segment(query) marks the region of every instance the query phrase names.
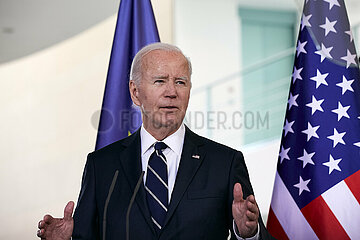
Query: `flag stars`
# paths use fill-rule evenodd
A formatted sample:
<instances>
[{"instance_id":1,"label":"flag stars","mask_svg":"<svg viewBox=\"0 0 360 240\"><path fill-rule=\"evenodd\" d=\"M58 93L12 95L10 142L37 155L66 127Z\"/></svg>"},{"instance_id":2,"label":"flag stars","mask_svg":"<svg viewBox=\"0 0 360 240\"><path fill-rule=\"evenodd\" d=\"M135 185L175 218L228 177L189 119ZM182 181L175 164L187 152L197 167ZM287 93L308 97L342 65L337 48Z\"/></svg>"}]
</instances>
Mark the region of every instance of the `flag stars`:
<instances>
[{"instance_id":1,"label":"flag stars","mask_svg":"<svg viewBox=\"0 0 360 240\"><path fill-rule=\"evenodd\" d=\"M298 158L299 161L300 159L303 163L303 167L304 169L306 165L309 164L315 165L313 161L312 160L313 155L314 157L315 152L311 153L307 153L307 152L304 148L304 155Z\"/></svg>"},{"instance_id":2,"label":"flag stars","mask_svg":"<svg viewBox=\"0 0 360 240\"><path fill-rule=\"evenodd\" d=\"M336 170L341 172L341 170L339 166L338 166L341 160L342 160L341 158L339 159L334 160L334 159L330 154L329 160L328 162L324 162L323 165L328 167L329 169L329 175L334 171L332 170Z\"/></svg>"},{"instance_id":3,"label":"flag stars","mask_svg":"<svg viewBox=\"0 0 360 240\"><path fill-rule=\"evenodd\" d=\"M317 138L319 138L318 134L316 132L320 126L318 126L312 127L309 121L308 123L308 128L302 131L303 134L304 132L307 136L307 141L309 141L312 137Z\"/></svg>"},{"instance_id":4,"label":"flag stars","mask_svg":"<svg viewBox=\"0 0 360 240\"><path fill-rule=\"evenodd\" d=\"M334 134L327 137L329 139L333 141L333 147L335 148L337 144L341 143L341 144L345 145L345 143L342 138L343 138L346 133L346 132L339 133L336 129L335 127L334 130Z\"/></svg>"},{"instance_id":5,"label":"flag stars","mask_svg":"<svg viewBox=\"0 0 360 240\"><path fill-rule=\"evenodd\" d=\"M304 14L302 15L301 24L301 30L303 30L305 26L310 27L311 27L311 25L309 21L312 16L312 14L310 14L306 16Z\"/></svg>"},{"instance_id":6,"label":"flag stars","mask_svg":"<svg viewBox=\"0 0 360 240\"><path fill-rule=\"evenodd\" d=\"M294 133L293 128L292 130L292 125L293 125L295 121L290 122L290 124L286 119L285 121L285 125L283 129L284 129L284 136L286 136L288 132Z\"/></svg>"},{"instance_id":7,"label":"flag stars","mask_svg":"<svg viewBox=\"0 0 360 240\"><path fill-rule=\"evenodd\" d=\"M294 96L293 96L291 92L290 95L288 102L288 110L290 110L292 106L298 106L297 102L296 101L297 97L298 99L299 94L298 94Z\"/></svg>"},{"instance_id":8,"label":"flag stars","mask_svg":"<svg viewBox=\"0 0 360 240\"><path fill-rule=\"evenodd\" d=\"M284 149L283 145L282 147L281 145L281 150L279 154L280 160L280 164L282 163L284 159L290 160L289 156L288 155L289 150L290 152L290 148Z\"/></svg>"},{"instance_id":9,"label":"flag stars","mask_svg":"<svg viewBox=\"0 0 360 240\"><path fill-rule=\"evenodd\" d=\"M324 59L327 58L332 58L331 53L330 55L330 51L334 48L332 47L326 48L322 42L321 46L322 45L320 50L316 51L315 50L315 54L316 54L320 55L321 59L321 61L322 63Z\"/></svg>"},{"instance_id":10,"label":"flag stars","mask_svg":"<svg viewBox=\"0 0 360 240\"><path fill-rule=\"evenodd\" d=\"M324 1L329 3L329 10L331 10L334 5L340 7L340 5L338 1L339 0L324 0Z\"/></svg>"},{"instance_id":11,"label":"flag stars","mask_svg":"<svg viewBox=\"0 0 360 240\"><path fill-rule=\"evenodd\" d=\"M354 40L353 35L351 29L348 31L346 31L344 32L350 36L350 42L352 42Z\"/></svg>"},{"instance_id":12,"label":"flag stars","mask_svg":"<svg viewBox=\"0 0 360 240\"><path fill-rule=\"evenodd\" d=\"M354 92L353 87L352 89L351 84L355 81L353 80L347 80L345 76L343 76L343 79L341 83L336 84L336 86L338 86L342 88L342 95L343 95L347 92L345 91L349 91Z\"/></svg>"},{"instance_id":13,"label":"flag stars","mask_svg":"<svg viewBox=\"0 0 360 240\"><path fill-rule=\"evenodd\" d=\"M338 103L338 107L337 109L333 109L332 112L336 113L338 116L338 121L340 121L342 117L350 118L347 112L347 111L350 107L350 105L348 106L343 107L341 103L339 101Z\"/></svg>"},{"instance_id":14,"label":"flag stars","mask_svg":"<svg viewBox=\"0 0 360 240\"><path fill-rule=\"evenodd\" d=\"M319 111L324 112L323 108L321 106L322 102L323 104L324 99L318 100L313 96L312 97L312 102L305 105L311 108L312 114L311 112L312 116L316 111Z\"/></svg>"},{"instance_id":15,"label":"flag stars","mask_svg":"<svg viewBox=\"0 0 360 240\"><path fill-rule=\"evenodd\" d=\"M303 69L303 68L296 69L298 68L294 67L293 74L292 73L293 83L298 79L301 80L303 80L300 74Z\"/></svg>"},{"instance_id":16,"label":"flag stars","mask_svg":"<svg viewBox=\"0 0 360 240\"><path fill-rule=\"evenodd\" d=\"M356 60L356 54L351 54L351 53L348 49L347 51L347 55L340 58L345 61L346 61L346 64L347 68L352 64L357 65Z\"/></svg>"},{"instance_id":17,"label":"flag stars","mask_svg":"<svg viewBox=\"0 0 360 240\"><path fill-rule=\"evenodd\" d=\"M298 42L296 49L297 53L297 58L300 54L301 53L305 53L305 54L307 53L305 49L305 44L306 46L307 42L308 41L302 42L301 43L299 39Z\"/></svg>"},{"instance_id":18,"label":"flag stars","mask_svg":"<svg viewBox=\"0 0 360 240\"><path fill-rule=\"evenodd\" d=\"M331 23L327 17L326 16L325 22L326 23L319 26L325 30L325 37L331 32L332 32L336 33L336 29L335 31L334 25L338 22L336 21L332 21Z\"/></svg>"},{"instance_id":19,"label":"flag stars","mask_svg":"<svg viewBox=\"0 0 360 240\"><path fill-rule=\"evenodd\" d=\"M309 78L312 80L316 82L316 89L322 84L326 85L327 87L328 85L329 84L325 80L329 73L326 73L322 74L319 70L318 68L317 70L317 75L313 77Z\"/></svg>"},{"instance_id":20,"label":"flag stars","mask_svg":"<svg viewBox=\"0 0 360 240\"><path fill-rule=\"evenodd\" d=\"M299 179L299 183L298 183L293 186L299 189L299 197L303 191L307 191L310 192L310 191L307 185L308 185L308 183L312 180L310 179L304 181L300 175Z\"/></svg>"}]
</instances>

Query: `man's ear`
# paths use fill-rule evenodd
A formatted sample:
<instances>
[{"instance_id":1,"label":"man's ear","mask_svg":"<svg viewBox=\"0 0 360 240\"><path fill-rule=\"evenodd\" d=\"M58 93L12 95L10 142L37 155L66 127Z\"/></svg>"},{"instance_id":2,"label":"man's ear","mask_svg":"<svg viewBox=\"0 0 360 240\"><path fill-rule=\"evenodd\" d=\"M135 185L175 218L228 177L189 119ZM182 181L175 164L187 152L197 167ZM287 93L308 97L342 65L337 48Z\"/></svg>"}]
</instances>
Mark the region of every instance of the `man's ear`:
<instances>
[{"instance_id":1,"label":"man's ear","mask_svg":"<svg viewBox=\"0 0 360 240\"><path fill-rule=\"evenodd\" d=\"M129 83L129 87L130 95L132 100L135 105L140 106L140 102L138 98L138 94L139 90L138 87L133 80L130 80Z\"/></svg>"}]
</instances>

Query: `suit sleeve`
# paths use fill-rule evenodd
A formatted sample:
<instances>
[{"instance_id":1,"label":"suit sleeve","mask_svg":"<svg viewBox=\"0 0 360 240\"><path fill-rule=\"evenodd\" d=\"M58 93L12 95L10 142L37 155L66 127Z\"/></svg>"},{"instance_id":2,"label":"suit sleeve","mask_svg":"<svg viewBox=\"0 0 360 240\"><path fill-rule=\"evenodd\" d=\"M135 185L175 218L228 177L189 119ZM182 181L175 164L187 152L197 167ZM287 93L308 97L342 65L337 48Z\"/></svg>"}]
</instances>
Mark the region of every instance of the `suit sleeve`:
<instances>
[{"instance_id":1,"label":"suit sleeve","mask_svg":"<svg viewBox=\"0 0 360 240\"><path fill-rule=\"evenodd\" d=\"M250 195L254 195L254 193L251 185L249 176L247 168L244 159L242 152L236 151L234 155L231 167L229 179L229 191L228 189L229 197L229 216L231 217L231 227L232 225L233 218L232 215L232 203L234 198L233 195L233 190L235 183L240 183L242 187L243 193L243 198L246 199ZM259 214L260 239L274 239L268 232L262 220L261 214L259 212ZM231 240L235 240L237 239L233 231L232 226L231 228Z\"/></svg>"},{"instance_id":2,"label":"suit sleeve","mask_svg":"<svg viewBox=\"0 0 360 240\"><path fill-rule=\"evenodd\" d=\"M89 153L87 160L84 171L82 179L82 184L78 200L77 206L75 210L74 217L74 229L72 237L73 240L82 239L93 240L100 239L99 232L99 218L97 212L96 199L95 195L96 191L95 184L96 186L94 160Z\"/></svg>"}]
</instances>

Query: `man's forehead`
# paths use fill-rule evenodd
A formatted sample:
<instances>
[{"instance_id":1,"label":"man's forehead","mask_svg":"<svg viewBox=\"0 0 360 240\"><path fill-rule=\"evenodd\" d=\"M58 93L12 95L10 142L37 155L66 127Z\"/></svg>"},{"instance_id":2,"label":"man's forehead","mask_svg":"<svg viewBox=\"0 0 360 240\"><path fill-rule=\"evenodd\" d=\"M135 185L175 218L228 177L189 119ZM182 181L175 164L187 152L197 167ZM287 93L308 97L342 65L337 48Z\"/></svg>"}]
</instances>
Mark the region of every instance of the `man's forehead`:
<instances>
[{"instance_id":1,"label":"man's forehead","mask_svg":"<svg viewBox=\"0 0 360 240\"><path fill-rule=\"evenodd\" d=\"M185 62L186 60L186 59L184 55L180 52L176 51L171 51L159 49L155 49L157 50L153 50L146 54L143 59L145 61L143 62L151 61L151 62L160 60L163 58L179 58L184 60Z\"/></svg>"}]
</instances>

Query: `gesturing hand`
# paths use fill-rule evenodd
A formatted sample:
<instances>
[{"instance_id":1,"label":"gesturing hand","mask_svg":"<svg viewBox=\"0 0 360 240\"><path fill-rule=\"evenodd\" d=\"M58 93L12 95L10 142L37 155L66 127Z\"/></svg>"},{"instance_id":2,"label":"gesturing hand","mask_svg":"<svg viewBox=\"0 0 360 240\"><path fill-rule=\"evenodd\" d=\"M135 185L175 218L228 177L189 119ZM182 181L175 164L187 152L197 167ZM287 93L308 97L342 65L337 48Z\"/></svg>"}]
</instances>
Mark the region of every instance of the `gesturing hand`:
<instances>
[{"instance_id":1,"label":"gesturing hand","mask_svg":"<svg viewBox=\"0 0 360 240\"><path fill-rule=\"evenodd\" d=\"M257 230L259 214L259 210L257 204L253 195L248 196L244 201L243 196L242 188L240 183L235 183L233 192L234 198L232 206L232 213L239 233L242 238L248 238L253 236L256 234Z\"/></svg>"},{"instance_id":2,"label":"gesturing hand","mask_svg":"<svg viewBox=\"0 0 360 240\"><path fill-rule=\"evenodd\" d=\"M42 239L51 240L68 240L71 238L74 224L72 216L74 206L74 202L70 201L71 202L68 202L64 210L64 217L62 218L54 218L50 215L45 215L43 219L39 222L38 227L39 229L36 235Z\"/></svg>"}]
</instances>

